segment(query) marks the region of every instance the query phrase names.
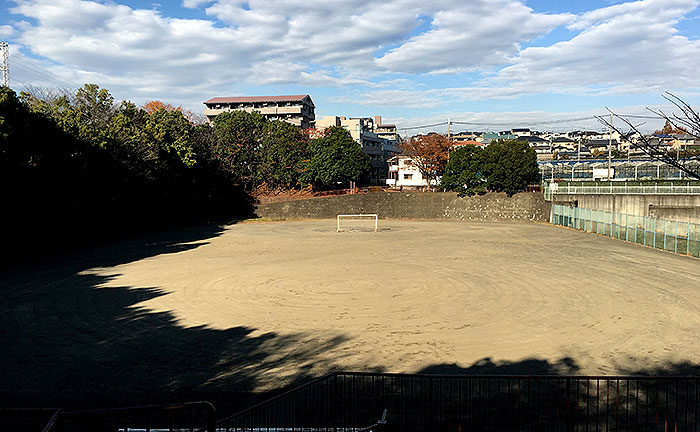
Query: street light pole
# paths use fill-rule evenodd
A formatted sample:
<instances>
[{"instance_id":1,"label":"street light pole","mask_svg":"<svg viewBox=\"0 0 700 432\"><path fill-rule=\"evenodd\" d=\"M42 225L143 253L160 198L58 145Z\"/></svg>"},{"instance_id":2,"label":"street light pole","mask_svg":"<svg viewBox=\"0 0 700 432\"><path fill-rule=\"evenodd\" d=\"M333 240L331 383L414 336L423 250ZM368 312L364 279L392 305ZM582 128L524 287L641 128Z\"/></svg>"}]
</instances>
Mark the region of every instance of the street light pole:
<instances>
[{"instance_id":1,"label":"street light pole","mask_svg":"<svg viewBox=\"0 0 700 432\"><path fill-rule=\"evenodd\" d=\"M609 137L608 161L608 167L607 178L609 182L611 179L611 162L612 140L612 128L613 116L611 112L610 116Z\"/></svg>"}]
</instances>

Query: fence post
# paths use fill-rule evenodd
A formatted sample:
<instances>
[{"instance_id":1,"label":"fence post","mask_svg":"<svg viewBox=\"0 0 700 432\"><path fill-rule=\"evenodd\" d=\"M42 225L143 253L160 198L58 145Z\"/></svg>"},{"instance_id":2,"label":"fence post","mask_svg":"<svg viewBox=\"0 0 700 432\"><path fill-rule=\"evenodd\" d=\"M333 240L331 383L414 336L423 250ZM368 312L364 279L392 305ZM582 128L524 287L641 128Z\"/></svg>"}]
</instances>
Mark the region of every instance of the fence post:
<instances>
[{"instance_id":1,"label":"fence post","mask_svg":"<svg viewBox=\"0 0 700 432\"><path fill-rule=\"evenodd\" d=\"M434 428L433 407L433 378L428 376L429 394L428 406L429 426L429 430L430 432L434 432Z\"/></svg>"},{"instance_id":2,"label":"fence post","mask_svg":"<svg viewBox=\"0 0 700 432\"><path fill-rule=\"evenodd\" d=\"M620 213L618 213L618 239L622 238L621 237L621 218L622 214Z\"/></svg>"},{"instance_id":3,"label":"fence post","mask_svg":"<svg viewBox=\"0 0 700 432\"><path fill-rule=\"evenodd\" d=\"M565 399L566 406L565 417L565 432L572 432L572 424L570 416L570 391L571 387L570 382L570 378L566 378L565 387L566 396Z\"/></svg>"},{"instance_id":4,"label":"fence post","mask_svg":"<svg viewBox=\"0 0 700 432\"><path fill-rule=\"evenodd\" d=\"M674 252L677 253L678 251L678 221L676 221L675 224L675 229L674 238L675 236L674 243Z\"/></svg>"},{"instance_id":5,"label":"fence post","mask_svg":"<svg viewBox=\"0 0 700 432\"><path fill-rule=\"evenodd\" d=\"M333 379L333 403L332 414L331 418L333 426L333 432L337 432L338 428L338 387L337 385L338 375L339 374L335 373Z\"/></svg>"},{"instance_id":6,"label":"fence post","mask_svg":"<svg viewBox=\"0 0 700 432\"><path fill-rule=\"evenodd\" d=\"M667 220L663 219L664 223L664 249L665 251L667 247L666 236L666 225L667 227L666 221Z\"/></svg>"}]
</instances>

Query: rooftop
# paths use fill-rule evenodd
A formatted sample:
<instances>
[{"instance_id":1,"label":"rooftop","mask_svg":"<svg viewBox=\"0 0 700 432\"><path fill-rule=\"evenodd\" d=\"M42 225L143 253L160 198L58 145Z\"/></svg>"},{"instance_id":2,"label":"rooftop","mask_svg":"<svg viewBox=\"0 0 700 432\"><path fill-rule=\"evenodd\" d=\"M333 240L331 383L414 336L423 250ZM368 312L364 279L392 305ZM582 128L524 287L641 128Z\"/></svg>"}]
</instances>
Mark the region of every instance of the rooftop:
<instances>
[{"instance_id":1,"label":"rooftop","mask_svg":"<svg viewBox=\"0 0 700 432\"><path fill-rule=\"evenodd\" d=\"M308 94L306 95L290 95L268 96L254 96L232 97L215 97L204 102L204 104L227 103L243 103L266 102L292 102L301 101L306 98L311 98Z\"/></svg>"}]
</instances>

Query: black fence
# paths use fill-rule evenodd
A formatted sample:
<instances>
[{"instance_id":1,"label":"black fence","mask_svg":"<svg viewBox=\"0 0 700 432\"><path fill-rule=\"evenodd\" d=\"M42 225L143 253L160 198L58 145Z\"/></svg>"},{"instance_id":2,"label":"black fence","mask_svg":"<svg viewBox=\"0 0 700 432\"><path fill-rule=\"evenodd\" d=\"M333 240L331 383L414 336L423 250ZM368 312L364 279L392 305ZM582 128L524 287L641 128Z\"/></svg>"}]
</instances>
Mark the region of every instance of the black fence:
<instances>
[{"instance_id":1,"label":"black fence","mask_svg":"<svg viewBox=\"0 0 700 432\"><path fill-rule=\"evenodd\" d=\"M198 431L215 432L216 413L213 406L207 402L192 402L178 404L78 411L65 411L58 409L0 409L0 431L17 432L149 432L153 431L190 432Z\"/></svg>"},{"instance_id":2,"label":"black fence","mask_svg":"<svg viewBox=\"0 0 700 432\"><path fill-rule=\"evenodd\" d=\"M699 431L698 410L700 403L700 377L505 376L422 375L361 373L338 372L321 378L218 422L217 431L358 431L377 423L383 412L387 410L386 423L377 425L373 430L390 431L683 431Z\"/></svg>"},{"instance_id":3,"label":"black fence","mask_svg":"<svg viewBox=\"0 0 700 432\"><path fill-rule=\"evenodd\" d=\"M0 430L16 432L148 432L155 431L243 432L322 431L326 432L401 431L700 431L700 377L558 376L424 375L337 372L323 377L217 422L214 407L206 402L86 411L65 411L57 409L0 409Z\"/></svg>"}]
</instances>

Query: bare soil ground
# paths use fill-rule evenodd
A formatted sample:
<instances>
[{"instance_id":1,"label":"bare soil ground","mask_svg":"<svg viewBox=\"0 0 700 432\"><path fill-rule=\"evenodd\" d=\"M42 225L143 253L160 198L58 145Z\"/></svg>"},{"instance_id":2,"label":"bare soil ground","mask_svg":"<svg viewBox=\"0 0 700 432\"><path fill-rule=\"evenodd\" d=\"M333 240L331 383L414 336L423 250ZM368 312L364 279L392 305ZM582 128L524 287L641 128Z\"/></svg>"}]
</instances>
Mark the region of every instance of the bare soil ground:
<instances>
[{"instance_id":1,"label":"bare soil ground","mask_svg":"<svg viewBox=\"0 0 700 432\"><path fill-rule=\"evenodd\" d=\"M624 374L696 372L700 356L700 260L544 224L523 224L380 220L380 232L335 232L335 220L241 223L216 229L205 228L126 242L21 269L0 277L0 340L3 348L0 358L0 403L16 405L126 404L203 398L213 400L282 388L337 369L415 372Z\"/></svg>"}]
</instances>

